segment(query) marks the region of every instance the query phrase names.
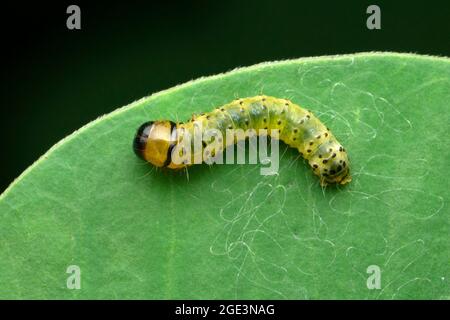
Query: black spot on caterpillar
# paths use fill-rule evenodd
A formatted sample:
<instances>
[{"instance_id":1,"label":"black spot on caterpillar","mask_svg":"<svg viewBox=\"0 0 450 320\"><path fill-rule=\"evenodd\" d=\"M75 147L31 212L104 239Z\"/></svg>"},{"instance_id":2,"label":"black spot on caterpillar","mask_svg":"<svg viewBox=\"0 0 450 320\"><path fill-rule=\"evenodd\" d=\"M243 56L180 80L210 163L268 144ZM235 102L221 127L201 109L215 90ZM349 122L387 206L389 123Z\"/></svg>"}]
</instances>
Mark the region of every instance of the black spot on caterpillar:
<instances>
[{"instance_id":1,"label":"black spot on caterpillar","mask_svg":"<svg viewBox=\"0 0 450 320\"><path fill-rule=\"evenodd\" d=\"M279 130L279 139L291 147L296 148L307 161L315 174L319 176L322 186L331 183L345 184L351 181L348 157L346 151L326 126L308 110L302 108L288 100L265 96L257 96L248 98L238 99L213 111L195 116L189 121L185 123L176 123L166 120L147 122L140 126L134 138L133 147L137 155L157 167L165 167L171 169L177 169L186 167L190 164L185 163L177 164L172 161L172 152L186 134L194 135L194 128L200 126L202 131L211 130L219 130L224 137L227 129L254 129L258 135L264 128L270 135L270 130ZM223 141L223 149L237 141ZM202 148L207 147L207 143L203 143Z\"/></svg>"}]
</instances>

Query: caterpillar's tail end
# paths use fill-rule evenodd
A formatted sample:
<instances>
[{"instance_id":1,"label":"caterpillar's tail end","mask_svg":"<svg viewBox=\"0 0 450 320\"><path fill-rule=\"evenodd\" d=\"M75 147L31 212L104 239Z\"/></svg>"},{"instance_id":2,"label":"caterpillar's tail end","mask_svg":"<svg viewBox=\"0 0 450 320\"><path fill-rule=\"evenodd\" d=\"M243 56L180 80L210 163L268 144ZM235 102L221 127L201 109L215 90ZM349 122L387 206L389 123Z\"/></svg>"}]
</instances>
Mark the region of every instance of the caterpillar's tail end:
<instances>
[{"instance_id":1,"label":"caterpillar's tail end","mask_svg":"<svg viewBox=\"0 0 450 320\"><path fill-rule=\"evenodd\" d=\"M344 185L352 181L352 178L349 173L345 178L340 181L339 184Z\"/></svg>"},{"instance_id":2,"label":"caterpillar's tail end","mask_svg":"<svg viewBox=\"0 0 450 320\"><path fill-rule=\"evenodd\" d=\"M352 178L349 172L345 177L340 180L329 181L322 177L320 180L320 185L323 187L325 187L330 184L337 184L344 185L352 181Z\"/></svg>"}]
</instances>

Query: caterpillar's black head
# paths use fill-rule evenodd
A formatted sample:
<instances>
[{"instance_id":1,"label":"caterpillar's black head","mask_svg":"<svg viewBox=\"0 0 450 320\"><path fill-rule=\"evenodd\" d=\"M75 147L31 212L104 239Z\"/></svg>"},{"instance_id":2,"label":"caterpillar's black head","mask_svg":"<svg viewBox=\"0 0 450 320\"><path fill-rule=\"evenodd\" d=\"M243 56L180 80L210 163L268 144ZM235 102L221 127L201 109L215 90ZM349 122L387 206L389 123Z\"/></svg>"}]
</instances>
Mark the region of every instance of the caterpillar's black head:
<instances>
[{"instance_id":1,"label":"caterpillar's black head","mask_svg":"<svg viewBox=\"0 0 450 320\"><path fill-rule=\"evenodd\" d=\"M133 141L133 149L137 156L145 160L158 167L163 167L169 165L171 161L171 151L175 142L176 124L170 121L151 121L143 124L139 127Z\"/></svg>"},{"instance_id":2,"label":"caterpillar's black head","mask_svg":"<svg viewBox=\"0 0 450 320\"><path fill-rule=\"evenodd\" d=\"M138 129L135 135L133 142L133 149L136 155L141 158L145 160L144 154L147 142L149 135L154 123L153 121L149 121L142 124Z\"/></svg>"}]
</instances>

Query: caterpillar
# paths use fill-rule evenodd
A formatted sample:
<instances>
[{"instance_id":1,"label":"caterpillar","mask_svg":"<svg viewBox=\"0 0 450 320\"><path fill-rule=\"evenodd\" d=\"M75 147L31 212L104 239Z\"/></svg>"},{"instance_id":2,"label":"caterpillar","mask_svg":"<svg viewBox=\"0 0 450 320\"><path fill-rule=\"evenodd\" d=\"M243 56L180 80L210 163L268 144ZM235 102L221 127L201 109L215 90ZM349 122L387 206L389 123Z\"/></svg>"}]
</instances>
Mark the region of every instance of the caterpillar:
<instances>
[{"instance_id":1,"label":"caterpillar","mask_svg":"<svg viewBox=\"0 0 450 320\"><path fill-rule=\"evenodd\" d=\"M133 141L133 149L137 156L157 167L163 167L171 169L178 169L188 167L190 163L174 163L171 156L174 149L188 133L193 137L195 127L201 124L201 130L219 130L224 136L227 129L254 129L258 135L262 132L278 131L278 138L289 146L297 149L302 157L309 163L315 175L319 176L321 185L334 184L345 184L351 181L348 156L345 149L323 123L308 110L304 109L288 100L266 96L258 96L235 100L210 112L201 114L184 123L177 123L167 120L150 121L143 124L138 128ZM233 139L235 141L222 141L224 149L237 141ZM202 148L206 148L208 143L203 142ZM202 161L207 161L204 157Z\"/></svg>"}]
</instances>

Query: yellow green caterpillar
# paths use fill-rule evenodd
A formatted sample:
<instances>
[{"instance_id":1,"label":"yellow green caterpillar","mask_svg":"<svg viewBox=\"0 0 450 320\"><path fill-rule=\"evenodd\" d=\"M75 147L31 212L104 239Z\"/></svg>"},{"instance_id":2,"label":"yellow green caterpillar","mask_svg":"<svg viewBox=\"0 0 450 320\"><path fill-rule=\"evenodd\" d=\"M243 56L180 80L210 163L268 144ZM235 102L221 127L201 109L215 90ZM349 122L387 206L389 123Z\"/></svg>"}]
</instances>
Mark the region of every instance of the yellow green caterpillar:
<instances>
[{"instance_id":1,"label":"yellow green caterpillar","mask_svg":"<svg viewBox=\"0 0 450 320\"><path fill-rule=\"evenodd\" d=\"M142 124L137 131L133 144L133 149L138 156L157 167L163 167L171 169L178 169L186 167L191 163L177 163L172 160L172 153L183 139L184 135L194 136L194 126L200 125L201 131L218 130L226 137L226 129L254 129L257 134L264 133L270 134L271 130L277 130L279 139L291 147L296 148L303 157L307 160L313 171L320 179L322 185L335 183L340 184L345 184L351 181L348 157L345 149L337 140L327 127L309 111L302 108L288 100L266 96L258 96L235 100L210 112L195 116L190 121L183 123L177 123L167 120L152 121ZM236 142L223 139L223 149ZM206 148L208 144L204 142L202 147Z\"/></svg>"}]
</instances>

